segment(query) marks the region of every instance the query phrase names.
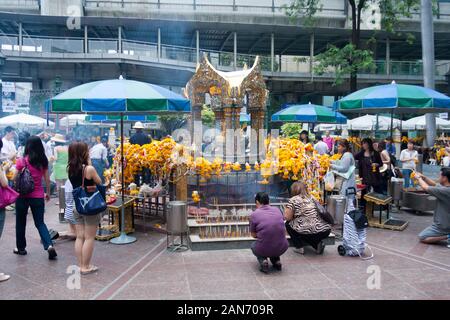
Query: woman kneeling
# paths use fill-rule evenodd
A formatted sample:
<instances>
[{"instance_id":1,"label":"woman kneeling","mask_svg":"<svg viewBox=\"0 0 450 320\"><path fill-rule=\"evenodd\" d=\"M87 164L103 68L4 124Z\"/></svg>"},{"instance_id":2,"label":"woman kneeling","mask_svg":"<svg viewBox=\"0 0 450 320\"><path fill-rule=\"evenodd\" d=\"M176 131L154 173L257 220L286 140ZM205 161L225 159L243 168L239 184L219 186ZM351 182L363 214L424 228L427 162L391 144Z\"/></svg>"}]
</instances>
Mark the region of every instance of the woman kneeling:
<instances>
[{"instance_id":1,"label":"woman kneeling","mask_svg":"<svg viewBox=\"0 0 450 320\"><path fill-rule=\"evenodd\" d=\"M295 182L291 188L291 198L286 206L284 214L286 221L286 229L295 247L294 251L301 254L304 254L304 246L309 244L315 249L317 254L322 254L324 251L325 245L322 240L328 237L332 227L320 217L319 212L311 195L307 194L306 186L301 182Z\"/></svg>"}]
</instances>

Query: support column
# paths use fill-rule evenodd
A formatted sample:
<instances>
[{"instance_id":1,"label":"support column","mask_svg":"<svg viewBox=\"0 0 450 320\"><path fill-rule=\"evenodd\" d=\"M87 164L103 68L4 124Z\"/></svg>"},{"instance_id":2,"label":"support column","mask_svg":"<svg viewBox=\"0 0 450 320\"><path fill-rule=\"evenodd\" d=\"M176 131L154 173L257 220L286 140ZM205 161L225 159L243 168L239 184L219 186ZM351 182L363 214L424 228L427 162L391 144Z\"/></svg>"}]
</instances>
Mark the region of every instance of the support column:
<instances>
[{"instance_id":1,"label":"support column","mask_svg":"<svg viewBox=\"0 0 450 320\"><path fill-rule=\"evenodd\" d=\"M233 62L234 61L233 65L235 70L237 69L237 32L234 32L234 58Z\"/></svg>"},{"instance_id":2,"label":"support column","mask_svg":"<svg viewBox=\"0 0 450 320\"><path fill-rule=\"evenodd\" d=\"M200 62L200 56L199 41L200 41L199 36L199 30L196 30L196 60L198 65Z\"/></svg>"},{"instance_id":3,"label":"support column","mask_svg":"<svg viewBox=\"0 0 450 320\"><path fill-rule=\"evenodd\" d=\"M89 49L88 48L88 28L86 24L84 27L84 53L88 53Z\"/></svg>"},{"instance_id":4,"label":"support column","mask_svg":"<svg viewBox=\"0 0 450 320\"><path fill-rule=\"evenodd\" d=\"M315 40L314 38L314 34L313 32L310 36L310 64L309 69L310 67L311 80L313 77L313 72L314 54L314 44Z\"/></svg>"},{"instance_id":5,"label":"support column","mask_svg":"<svg viewBox=\"0 0 450 320\"><path fill-rule=\"evenodd\" d=\"M235 138L234 133L232 129L233 125L233 115L234 111L232 106L226 106L224 109L224 129L223 133L224 141L224 149L225 161L235 162L235 149L236 145L234 142Z\"/></svg>"},{"instance_id":6,"label":"support column","mask_svg":"<svg viewBox=\"0 0 450 320\"><path fill-rule=\"evenodd\" d=\"M215 111L215 128L219 130L223 133L224 129L224 115L223 111Z\"/></svg>"},{"instance_id":7,"label":"support column","mask_svg":"<svg viewBox=\"0 0 450 320\"><path fill-rule=\"evenodd\" d=\"M424 78L424 87L435 89L435 74L434 65L435 61L434 42L434 38L433 17L431 0L421 0L421 27L422 49L423 72ZM426 116L426 137L427 147L433 147L436 133L436 123L435 114L429 112Z\"/></svg>"},{"instance_id":8,"label":"support column","mask_svg":"<svg viewBox=\"0 0 450 320\"><path fill-rule=\"evenodd\" d=\"M118 29L118 53L122 54L122 26L119 26Z\"/></svg>"},{"instance_id":9,"label":"support column","mask_svg":"<svg viewBox=\"0 0 450 320\"><path fill-rule=\"evenodd\" d=\"M19 49L20 53L22 51L23 41L23 26L21 21L19 24Z\"/></svg>"},{"instance_id":10,"label":"support column","mask_svg":"<svg viewBox=\"0 0 450 320\"><path fill-rule=\"evenodd\" d=\"M388 37L386 40L386 74L389 75L390 75L390 40Z\"/></svg>"},{"instance_id":11,"label":"support column","mask_svg":"<svg viewBox=\"0 0 450 320\"><path fill-rule=\"evenodd\" d=\"M193 122L193 129L191 133L192 139L191 139L195 147L194 157L199 157L201 154L202 145L203 131L202 126L201 113L203 106L202 104L197 104L192 107L193 114L192 118Z\"/></svg>"},{"instance_id":12,"label":"support column","mask_svg":"<svg viewBox=\"0 0 450 320\"><path fill-rule=\"evenodd\" d=\"M158 26L157 37L157 51L158 61L161 57L161 30Z\"/></svg>"},{"instance_id":13,"label":"support column","mask_svg":"<svg viewBox=\"0 0 450 320\"><path fill-rule=\"evenodd\" d=\"M274 33L272 33L271 36L271 72L274 72L274 61L275 57L274 52Z\"/></svg>"}]
</instances>

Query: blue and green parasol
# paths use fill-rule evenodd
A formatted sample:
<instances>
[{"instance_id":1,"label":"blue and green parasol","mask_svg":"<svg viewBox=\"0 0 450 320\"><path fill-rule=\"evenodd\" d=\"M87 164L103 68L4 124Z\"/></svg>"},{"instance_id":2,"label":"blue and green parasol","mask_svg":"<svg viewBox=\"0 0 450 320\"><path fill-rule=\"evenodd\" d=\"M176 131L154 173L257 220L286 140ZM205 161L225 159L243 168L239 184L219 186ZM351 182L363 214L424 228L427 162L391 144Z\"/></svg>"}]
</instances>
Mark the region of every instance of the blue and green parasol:
<instances>
[{"instance_id":1,"label":"blue and green parasol","mask_svg":"<svg viewBox=\"0 0 450 320\"><path fill-rule=\"evenodd\" d=\"M342 112L366 112L373 113L386 112L388 109L394 113L416 113L423 114L427 113L450 112L450 97L431 89L419 86L413 85L398 84L394 81L390 84L374 86L356 91L335 102L334 108Z\"/></svg>"},{"instance_id":2,"label":"blue and green parasol","mask_svg":"<svg viewBox=\"0 0 450 320\"><path fill-rule=\"evenodd\" d=\"M273 122L290 122L313 123L335 123L346 124L347 119L344 115L327 107L313 104L309 103L310 104L297 104L289 105L285 108L272 115L271 120Z\"/></svg>"}]
</instances>

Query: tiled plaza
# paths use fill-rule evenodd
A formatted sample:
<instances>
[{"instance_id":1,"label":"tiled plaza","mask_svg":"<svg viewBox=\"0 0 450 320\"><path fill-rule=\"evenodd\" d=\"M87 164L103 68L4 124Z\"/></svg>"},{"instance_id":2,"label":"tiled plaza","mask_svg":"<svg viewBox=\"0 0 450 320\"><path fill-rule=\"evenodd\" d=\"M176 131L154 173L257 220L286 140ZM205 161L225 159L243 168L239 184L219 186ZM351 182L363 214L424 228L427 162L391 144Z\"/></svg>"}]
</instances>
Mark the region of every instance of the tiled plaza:
<instances>
[{"instance_id":1,"label":"tiled plaza","mask_svg":"<svg viewBox=\"0 0 450 320\"><path fill-rule=\"evenodd\" d=\"M405 231L390 231L370 228L368 232L368 242L375 254L374 259L367 261L356 258L338 256L336 249L339 241L333 246L327 246L323 256L318 256L309 249L303 257L290 250L282 256L283 272L260 273L256 262L250 250L167 252L165 235L152 231L136 232L137 242L123 246L97 241L93 261L100 269L97 273L81 277L81 289L69 289L67 285L68 268L76 263L72 241L56 240L58 261L49 261L41 245L30 215L27 228L28 256L18 256L11 253L15 245L14 212L7 212L5 229L0 242L0 271L11 275L11 279L0 284L0 299L222 299L389 299L450 299L450 250L444 245L431 246L418 243L417 234L432 221L432 215L416 215L405 211L395 216L410 222ZM63 232L67 225L58 223L57 207L53 201L47 206L46 221L49 227ZM379 270L381 277L380 289L369 289L366 283L374 270ZM367 269L372 265L380 267Z\"/></svg>"}]
</instances>

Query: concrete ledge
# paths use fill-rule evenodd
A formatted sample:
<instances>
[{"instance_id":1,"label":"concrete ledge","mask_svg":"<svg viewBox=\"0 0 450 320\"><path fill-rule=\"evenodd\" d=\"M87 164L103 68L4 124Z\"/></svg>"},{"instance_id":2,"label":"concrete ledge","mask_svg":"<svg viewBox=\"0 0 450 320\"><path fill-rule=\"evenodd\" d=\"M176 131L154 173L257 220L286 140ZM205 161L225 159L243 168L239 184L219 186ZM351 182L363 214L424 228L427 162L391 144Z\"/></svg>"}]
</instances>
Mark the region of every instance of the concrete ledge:
<instances>
[{"instance_id":1,"label":"concrete ledge","mask_svg":"<svg viewBox=\"0 0 450 320\"><path fill-rule=\"evenodd\" d=\"M202 239L197 235L189 235L190 250L195 251L219 250L242 249L250 249L251 246L255 239L250 237L230 238L222 238ZM335 236L332 232L327 239L323 240L325 245L335 245ZM293 246L289 236L287 236L288 241L290 246Z\"/></svg>"}]
</instances>

